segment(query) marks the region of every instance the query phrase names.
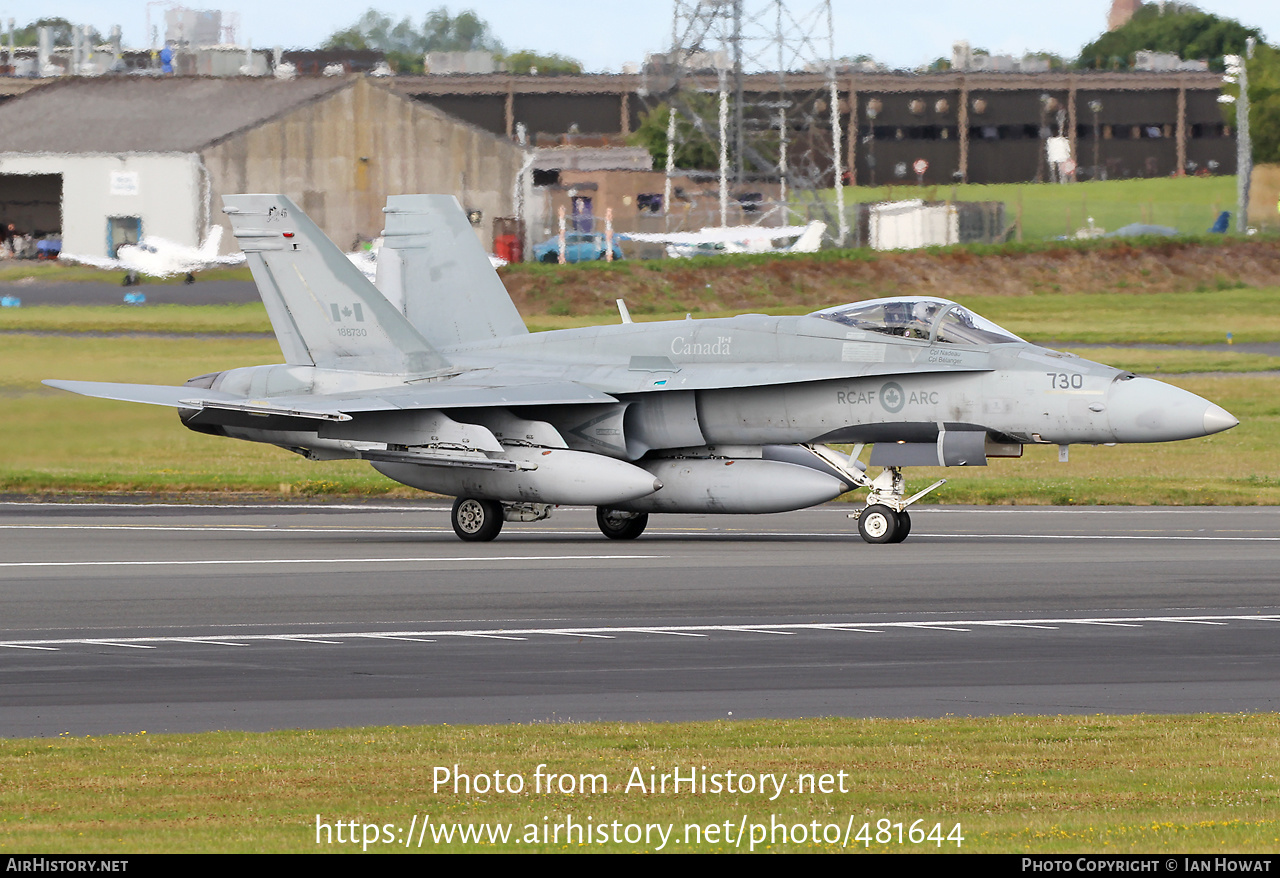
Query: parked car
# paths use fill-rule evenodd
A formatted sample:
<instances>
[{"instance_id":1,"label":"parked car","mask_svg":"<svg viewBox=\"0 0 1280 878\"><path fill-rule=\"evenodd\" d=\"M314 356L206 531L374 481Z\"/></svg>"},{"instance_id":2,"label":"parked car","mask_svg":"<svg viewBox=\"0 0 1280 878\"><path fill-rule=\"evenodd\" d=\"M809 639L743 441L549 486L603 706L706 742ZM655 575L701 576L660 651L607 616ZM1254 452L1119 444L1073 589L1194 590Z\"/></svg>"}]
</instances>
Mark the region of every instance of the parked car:
<instances>
[{"instance_id":1,"label":"parked car","mask_svg":"<svg viewBox=\"0 0 1280 878\"><path fill-rule=\"evenodd\" d=\"M574 232L565 235L565 261L571 263L606 259L605 234ZM559 240L558 236L535 245L533 249L535 259L540 262L555 263L559 261ZM624 257L615 237L612 247L613 259L618 261Z\"/></svg>"}]
</instances>

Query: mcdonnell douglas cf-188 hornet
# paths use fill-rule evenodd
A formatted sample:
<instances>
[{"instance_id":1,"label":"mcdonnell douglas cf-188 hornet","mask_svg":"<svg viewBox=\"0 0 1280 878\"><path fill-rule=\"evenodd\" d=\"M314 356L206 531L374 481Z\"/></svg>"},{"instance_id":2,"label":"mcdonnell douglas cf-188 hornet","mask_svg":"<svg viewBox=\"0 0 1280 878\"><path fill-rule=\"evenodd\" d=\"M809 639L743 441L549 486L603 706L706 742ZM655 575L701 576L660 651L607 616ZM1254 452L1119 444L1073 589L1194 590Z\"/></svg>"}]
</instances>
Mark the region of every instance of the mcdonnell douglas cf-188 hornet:
<instances>
[{"instance_id":1,"label":"mcdonnell douglas cf-188 hornet","mask_svg":"<svg viewBox=\"0 0 1280 878\"><path fill-rule=\"evenodd\" d=\"M391 480L455 498L451 523L462 540L492 540L506 521L537 521L562 504L596 506L599 529L615 540L640 536L650 513L765 513L800 509L867 487L867 504L852 516L868 543L899 543L910 532L909 506L942 482L908 497L903 466L983 466L990 457L1019 456L1024 444L1098 444L1162 442L1210 435L1238 424L1224 409L1180 388L1031 344L953 302L924 296L861 301L800 316L741 315L733 318L640 323L529 333L457 203L450 196L410 195L389 198L376 288L287 197L261 194L224 198L236 238L245 253L286 361L194 377L181 387L54 380L45 383L84 395L173 407L190 430L280 446L314 460L365 459ZM864 444L872 444L873 476L857 458ZM856 445L849 456L830 447L833 443Z\"/></svg>"}]
</instances>

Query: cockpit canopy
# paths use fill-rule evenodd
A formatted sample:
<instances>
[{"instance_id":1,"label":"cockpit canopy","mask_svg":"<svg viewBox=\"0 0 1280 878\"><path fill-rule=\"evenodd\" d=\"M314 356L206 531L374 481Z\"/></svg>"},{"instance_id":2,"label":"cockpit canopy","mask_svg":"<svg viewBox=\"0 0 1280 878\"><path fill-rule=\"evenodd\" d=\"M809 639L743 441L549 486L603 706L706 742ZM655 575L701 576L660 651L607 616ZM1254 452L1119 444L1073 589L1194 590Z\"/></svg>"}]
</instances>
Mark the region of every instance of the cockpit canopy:
<instances>
[{"instance_id":1,"label":"cockpit canopy","mask_svg":"<svg viewBox=\"0 0 1280 878\"><path fill-rule=\"evenodd\" d=\"M898 297L863 301L812 312L809 316L828 320L861 330L940 343L970 345L989 345L1025 341L996 324L949 300L930 297Z\"/></svg>"}]
</instances>

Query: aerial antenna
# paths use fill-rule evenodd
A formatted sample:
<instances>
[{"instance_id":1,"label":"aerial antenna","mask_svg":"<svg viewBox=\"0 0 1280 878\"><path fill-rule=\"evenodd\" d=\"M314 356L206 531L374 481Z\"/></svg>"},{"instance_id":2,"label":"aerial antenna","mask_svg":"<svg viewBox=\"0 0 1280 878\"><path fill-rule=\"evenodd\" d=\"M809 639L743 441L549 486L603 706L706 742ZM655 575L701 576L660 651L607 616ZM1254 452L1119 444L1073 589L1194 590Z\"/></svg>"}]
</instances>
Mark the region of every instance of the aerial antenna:
<instances>
[{"instance_id":1,"label":"aerial antenna","mask_svg":"<svg viewBox=\"0 0 1280 878\"><path fill-rule=\"evenodd\" d=\"M839 244L848 238L848 224L843 214L842 172L843 127L847 109L840 105L835 59L831 0L673 0L671 47L666 56L652 56L646 67L643 97L651 110L664 103L671 111L667 131L667 179L663 209L670 211L673 177L682 171L677 157L692 137L712 143L720 157L721 184L739 192L752 181L777 182L784 214L776 219L779 225L820 219L836 232ZM776 82L770 90L761 89L758 74L772 73ZM836 204L819 193L836 188ZM726 212L722 193L721 214Z\"/></svg>"}]
</instances>

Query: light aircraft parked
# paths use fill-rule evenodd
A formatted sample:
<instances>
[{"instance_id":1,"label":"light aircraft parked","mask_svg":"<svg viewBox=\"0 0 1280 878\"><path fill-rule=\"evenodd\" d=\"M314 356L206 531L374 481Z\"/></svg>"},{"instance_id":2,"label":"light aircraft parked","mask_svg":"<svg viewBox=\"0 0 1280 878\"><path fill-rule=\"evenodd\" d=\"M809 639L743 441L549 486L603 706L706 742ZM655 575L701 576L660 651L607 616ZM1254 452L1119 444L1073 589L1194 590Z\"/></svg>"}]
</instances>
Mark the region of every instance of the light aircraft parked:
<instances>
[{"instance_id":1,"label":"light aircraft parked","mask_svg":"<svg viewBox=\"0 0 1280 878\"><path fill-rule=\"evenodd\" d=\"M356 266L367 279L383 290L383 285L378 284L377 279L378 261L382 245L382 238L378 238L365 247L346 253L347 258ZM508 261L490 253L487 257L491 266L495 269L507 265ZM397 293L393 292L388 297L394 299Z\"/></svg>"},{"instance_id":2,"label":"light aircraft parked","mask_svg":"<svg viewBox=\"0 0 1280 878\"><path fill-rule=\"evenodd\" d=\"M409 195L389 198L380 267L403 298L394 302L381 294L293 203L281 195L235 195L223 199L284 353L285 364L236 368L193 378L181 387L53 380L46 384L85 395L173 407L194 431L278 445L314 460L362 458L396 482L455 497L453 527L462 540L492 540L505 522L545 519L555 504L593 505L601 531L611 538L632 539L644 531L649 513L760 513L793 510L824 502L856 487L869 489L867 505L852 516L867 542L898 543L910 532L909 506L940 483L908 497L901 468L908 466L983 466L990 457L1019 456L1025 444L1142 443L1196 438L1228 429L1238 421L1220 407L1177 387L1031 344L951 301L922 297L871 300L786 318L757 315L528 332L456 201L450 196ZM863 443L874 444L869 464L883 469L873 477L858 459ZM827 443L855 443L848 457Z\"/></svg>"},{"instance_id":3,"label":"light aircraft parked","mask_svg":"<svg viewBox=\"0 0 1280 878\"><path fill-rule=\"evenodd\" d=\"M644 243L665 243L667 257L677 258L734 253L794 252L798 253L817 252L826 228L826 223L815 221L803 226L764 227L754 226L722 227L708 227L695 232L648 233L628 233L617 237ZM775 246L774 241L796 238L791 245Z\"/></svg>"},{"instance_id":4,"label":"light aircraft parked","mask_svg":"<svg viewBox=\"0 0 1280 878\"><path fill-rule=\"evenodd\" d=\"M126 272L124 286L137 284L139 274L155 277L167 277L183 273L186 283L194 283L194 272L243 264L247 260L243 251L226 255L218 255L223 230L219 224L210 228L202 245L196 248L152 236L143 237L138 243L122 245L117 250L117 258L86 256L62 253L61 260L108 270L122 270Z\"/></svg>"}]
</instances>

